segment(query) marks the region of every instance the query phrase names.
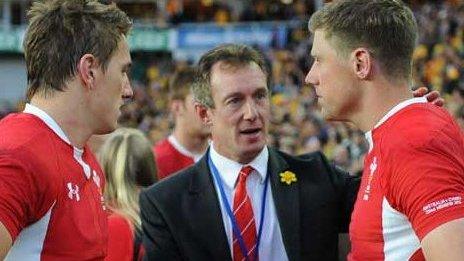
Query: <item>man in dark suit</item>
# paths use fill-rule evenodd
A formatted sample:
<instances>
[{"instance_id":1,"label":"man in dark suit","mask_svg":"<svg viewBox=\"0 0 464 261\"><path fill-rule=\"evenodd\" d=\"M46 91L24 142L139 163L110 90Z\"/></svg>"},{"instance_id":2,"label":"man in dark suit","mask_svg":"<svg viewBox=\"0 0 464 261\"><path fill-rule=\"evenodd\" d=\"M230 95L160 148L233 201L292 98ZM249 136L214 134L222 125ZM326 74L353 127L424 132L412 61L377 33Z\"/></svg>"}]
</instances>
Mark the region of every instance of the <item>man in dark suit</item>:
<instances>
[{"instance_id":1,"label":"man in dark suit","mask_svg":"<svg viewBox=\"0 0 464 261\"><path fill-rule=\"evenodd\" d=\"M199 62L199 82L193 88L196 101L196 112L203 122L211 126L212 143L204 157L194 165L142 192L140 199L144 236L142 240L149 260L254 260L258 258L262 260L338 260L338 233L347 232L350 213L358 186L358 181L337 169L331 167L320 152L299 157L294 157L267 147L266 143L270 114L269 89L269 73L262 55L250 47L239 45L225 45L214 49L205 54Z\"/></svg>"}]
</instances>

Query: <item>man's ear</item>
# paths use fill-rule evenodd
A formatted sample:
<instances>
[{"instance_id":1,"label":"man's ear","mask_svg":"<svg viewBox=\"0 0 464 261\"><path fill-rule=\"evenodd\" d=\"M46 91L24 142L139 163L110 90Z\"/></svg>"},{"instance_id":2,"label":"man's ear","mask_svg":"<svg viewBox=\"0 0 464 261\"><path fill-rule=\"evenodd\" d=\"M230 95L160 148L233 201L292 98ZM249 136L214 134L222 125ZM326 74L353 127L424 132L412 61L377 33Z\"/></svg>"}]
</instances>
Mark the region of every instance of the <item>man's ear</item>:
<instances>
[{"instance_id":1,"label":"man's ear","mask_svg":"<svg viewBox=\"0 0 464 261\"><path fill-rule=\"evenodd\" d=\"M99 65L96 58L91 54L86 54L81 57L81 58L78 63L77 74L78 77L81 81L83 85L84 86L89 89L93 89L95 84L95 79L97 71Z\"/></svg>"},{"instance_id":2,"label":"man's ear","mask_svg":"<svg viewBox=\"0 0 464 261\"><path fill-rule=\"evenodd\" d=\"M195 107L195 111L196 115L200 118L203 123L209 126L213 125L212 124L210 109L206 106L197 102L196 101L194 105Z\"/></svg>"},{"instance_id":3,"label":"man's ear","mask_svg":"<svg viewBox=\"0 0 464 261\"><path fill-rule=\"evenodd\" d=\"M180 113L181 113L182 107L182 101L177 99L172 99L170 103L170 109L172 114L176 116Z\"/></svg>"},{"instance_id":4,"label":"man's ear","mask_svg":"<svg viewBox=\"0 0 464 261\"><path fill-rule=\"evenodd\" d=\"M365 80L370 78L372 74L373 70L373 58L370 52L365 48L356 48L352 53L353 65L353 69L356 76L361 80Z\"/></svg>"}]
</instances>

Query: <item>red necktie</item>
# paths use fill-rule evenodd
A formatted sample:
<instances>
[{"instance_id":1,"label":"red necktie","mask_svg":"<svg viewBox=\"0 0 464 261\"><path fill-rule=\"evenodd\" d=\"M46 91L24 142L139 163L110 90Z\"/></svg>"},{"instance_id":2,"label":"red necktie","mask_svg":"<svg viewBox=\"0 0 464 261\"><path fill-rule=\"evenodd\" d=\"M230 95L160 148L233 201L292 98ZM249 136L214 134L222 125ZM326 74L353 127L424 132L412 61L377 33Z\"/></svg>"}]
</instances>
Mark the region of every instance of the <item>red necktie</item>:
<instances>
[{"instance_id":1,"label":"red necktie","mask_svg":"<svg viewBox=\"0 0 464 261\"><path fill-rule=\"evenodd\" d=\"M246 188L246 180L249 175L254 169L250 166L244 166L239 173L239 177L234 196L233 210L237 224L245 245L248 252L248 260L253 261L255 257L257 239L256 232L255 221L251 201L247 193ZM234 232L233 235L233 261L240 261L245 260L245 257L240 249L239 242Z\"/></svg>"}]
</instances>

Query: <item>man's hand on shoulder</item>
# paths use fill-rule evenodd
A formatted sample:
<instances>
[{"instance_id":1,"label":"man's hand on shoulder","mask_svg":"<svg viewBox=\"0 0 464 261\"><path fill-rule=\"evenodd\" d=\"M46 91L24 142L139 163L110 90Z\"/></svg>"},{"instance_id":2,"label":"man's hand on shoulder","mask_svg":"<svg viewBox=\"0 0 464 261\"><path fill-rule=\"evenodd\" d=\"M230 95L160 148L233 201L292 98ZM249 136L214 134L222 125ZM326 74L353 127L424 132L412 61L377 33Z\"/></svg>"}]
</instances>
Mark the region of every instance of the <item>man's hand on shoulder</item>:
<instances>
[{"instance_id":1,"label":"man's hand on shoulder","mask_svg":"<svg viewBox=\"0 0 464 261\"><path fill-rule=\"evenodd\" d=\"M419 87L419 88L413 91L413 96L416 97L426 97L428 102L429 102L438 106L442 107L444 104L444 99L443 99L438 91L433 91L429 92L429 90L425 87Z\"/></svg>"}]
</instances>

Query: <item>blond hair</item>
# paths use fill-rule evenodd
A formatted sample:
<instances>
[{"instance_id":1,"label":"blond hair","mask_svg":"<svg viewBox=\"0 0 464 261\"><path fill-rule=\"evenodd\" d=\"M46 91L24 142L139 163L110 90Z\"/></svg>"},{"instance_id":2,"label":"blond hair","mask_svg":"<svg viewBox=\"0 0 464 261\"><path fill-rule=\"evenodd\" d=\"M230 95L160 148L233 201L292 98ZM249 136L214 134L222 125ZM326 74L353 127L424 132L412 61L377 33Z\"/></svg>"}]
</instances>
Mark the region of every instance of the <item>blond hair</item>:
<instances>
[{"instance_id":1,"label":"blond hair","mask_svg":"<svg viewBox=\"0 0 464 261\"><path fill-rule=\"evenodd\" d=\"M313 33L317 30L321 30L325 32L326 39L331 40L335 46L338 53L345 57L352 51L359 47L365 47L380 63L382 71L385 72L387 77L391 79L400 79L411 80L412 68L412 57L418 32L416 21L412 12L401 0L344 0L329 3L312 15L308 24L309 30Z\"/></svg>"},{"instance_id":2,"label":"blond hair","mask_svg":"<svg viewBox=\"0 0 464 261\"><path fill-rule=\"evenodd\" d=\"M156 170L154 158L150 142L140 130L129 128L120 128L113 132L110 136L104 143L99 153L99 160L106 177L106 184L104 196L110 210L125 217L139 229L141 228L140 211L138 201L140 187L147 187L156 181Z\"/></svg>"}]
</instances>

